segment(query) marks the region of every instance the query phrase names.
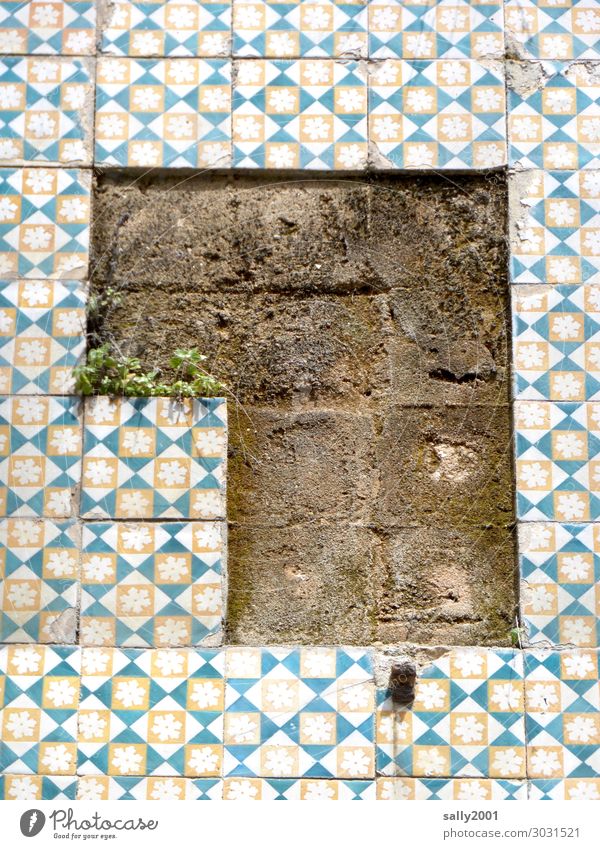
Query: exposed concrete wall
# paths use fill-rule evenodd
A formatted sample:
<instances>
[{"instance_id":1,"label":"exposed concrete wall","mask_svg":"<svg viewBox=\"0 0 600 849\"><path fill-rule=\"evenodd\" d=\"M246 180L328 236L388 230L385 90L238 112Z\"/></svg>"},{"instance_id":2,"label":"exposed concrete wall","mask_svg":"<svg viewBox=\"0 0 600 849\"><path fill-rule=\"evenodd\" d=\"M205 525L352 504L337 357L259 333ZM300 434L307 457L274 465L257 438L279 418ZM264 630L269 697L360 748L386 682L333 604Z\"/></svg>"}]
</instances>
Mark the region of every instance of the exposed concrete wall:
<instances>
[{"instance_id":1,"label":"exposed concrete wall","mask_svg":"<svg viewBox=\"0 0 600 849\"><path fill-rule=\"evenodd\" d=\"M227 382L239 404L230 402L229 539L229 640L240 643L324 642L345 643L398 642L485 644L506 642L514 607L513 518L509 406L505 222L506 190L502 176L323 180L286 177L235 177L100 180L95 209L95 285L123 288L123 302L108 314L106 329L149 364L164 363L170 349L194 344L210 356L210 368Z\"/></svg>"}]
</instances>

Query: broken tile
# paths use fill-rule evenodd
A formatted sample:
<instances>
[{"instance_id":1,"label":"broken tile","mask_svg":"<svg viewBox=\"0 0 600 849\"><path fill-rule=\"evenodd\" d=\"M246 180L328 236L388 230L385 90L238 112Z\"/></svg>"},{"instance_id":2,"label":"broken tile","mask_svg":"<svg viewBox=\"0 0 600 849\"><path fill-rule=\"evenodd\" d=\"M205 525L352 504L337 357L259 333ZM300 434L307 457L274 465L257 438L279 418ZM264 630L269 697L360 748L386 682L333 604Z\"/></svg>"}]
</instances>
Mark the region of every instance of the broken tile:
<instances>
[{"instance_id":1,"label":"broken tile","mask_svg":"<svg viewBox=\"0 0 600 849\"><path fill-rule=\"evenodd\" d=\"M79 587L80 529L74 522L57 523L47 520L20 519L0 520L0 594L2 607L0 637L3 642L18 643L75 643Z\"/></svg>"},{"instance_id":2,"label":"broken tile","mask_svg":"<svg viewBox=\"0 0 600 849\"><path fill-rule=\"evenodd\" d=\"M71 55L92 55L95 51L95 26L96 16L95 3L90 0L53 0L49 2L42 0L3 0L0 9L0 54Z\"/></svg>"}]
</instances>

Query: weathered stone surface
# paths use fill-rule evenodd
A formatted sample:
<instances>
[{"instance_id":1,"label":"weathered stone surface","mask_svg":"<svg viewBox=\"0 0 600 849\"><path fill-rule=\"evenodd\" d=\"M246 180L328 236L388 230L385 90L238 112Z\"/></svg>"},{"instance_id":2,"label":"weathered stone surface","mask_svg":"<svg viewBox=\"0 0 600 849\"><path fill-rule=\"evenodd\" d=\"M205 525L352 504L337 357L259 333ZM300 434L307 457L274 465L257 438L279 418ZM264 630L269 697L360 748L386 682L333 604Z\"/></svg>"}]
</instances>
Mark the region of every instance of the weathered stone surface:
<instances>
[{"instance_id":1,"label":"weathered stone surface","mask_svg":"<svg viewBox=\"0 0 600 849\"><path fill-rule=\"evenodd\" d=\"M427 643L506 642L514 607L512 530L513 513L509 422L505 186L501 176L348 179L249 177L222 177L147 179L102 178L96 197L93 268L95 289L111 287L122 295L120 303L113 298L101 331L150 365L163 365L174 347L197 345L209 358L209 368L231 388L229 491L230 539L229 640L240 642L352 642L418 640Z\"/></svg>"}]
</instances>

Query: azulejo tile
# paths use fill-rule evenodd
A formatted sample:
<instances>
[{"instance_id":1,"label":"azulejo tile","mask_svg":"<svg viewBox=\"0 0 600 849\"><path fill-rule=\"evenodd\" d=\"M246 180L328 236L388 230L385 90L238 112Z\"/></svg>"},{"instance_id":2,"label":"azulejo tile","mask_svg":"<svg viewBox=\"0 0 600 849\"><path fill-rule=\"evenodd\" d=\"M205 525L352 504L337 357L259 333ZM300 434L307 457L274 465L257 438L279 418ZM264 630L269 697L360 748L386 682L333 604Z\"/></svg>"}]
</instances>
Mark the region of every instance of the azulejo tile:
<instances>
[{"instance_id":1,"label":"azulejo tile","mask_svg":"<svg viewBox=\"0 0 600 849\"><path fill-rule=\"evenodd\" d=\"M519 552L520 574L523 585L521 596L522 619L527 631L527 638L530 644L544 643L589 647L600 646L600 525L588 524L536 523L521 523L519 530Z\"/></svg>"},{"instance_id":2,"label":"azulejo tile","mask_svg":"<svg viewBox=\"0 0 600 849\"><path fill-rule=\"evenodd\" d=\"M377 167L433 169L495 168L506 164L504 85L502 64L495 62L484 63L457 60L411 61L389 59L371 71L369 95L369 136L380 156L376 161Z\"/></svg>"},{"instance_id":3,"label":"azulejo tile","mask_svg":"<svg viewBox=\"0 0 600 849\"><path fill-rule=\"evenodd\" d=\"M318 0L311 2L276 2L271 0L233 0L233 54L242 57L268 57L282 59L301 57L348 58L358 59L367 55L367 10L365 0Z\"/></svg>"},{"instance_id":4,"label":"azulejo tile","mask_svg":"<svg viewBox=\"0 0 600 849\"><path fill-rule=\"evenodd\" d=\"M375 800L375 780L355 781L346 781L338 779L272 779L250 778L225 778L223 784L223 801L273 801L277 800L308 801L342 801Z\"/></svg>"},{"instance_id":5,"label":"azulejo tile","mask_svg":"<svg viewBox=\"0 0 600 849\"><path fill-rule=\"evenodd\" d=\"M162 776L143 778L132 776L107 776L94 775L79 778L77 784L77 799L85 801L117 800L179 801L202 800L222 800L222 781L216 778L210 779L190 779L182 777Z\"/></svg>"},{"instance_id":6,"label":"azulejo tile","mask_svg":"<svg viewBox=\"0 0 600 849\"><path fill-rule=\"evenodd\" d=\"M528 752L528 775L530 779L593 778L598 776L600 765L600 697L598 670L598 652L589 650L559 651L536 649L525 652L525 687L526 733Z\"/></svg>"},{"instance_id":7,"label":"azulejo tile","mask_svg":"<svg viewBox=\"0 0 600 849\"><path fill-rule=\"evenodd\" d=\"M511 780L525 777L522 655L514 650L456 649L436 660L419 674L413 706L409 711L396 710L385 690L379 693L377 715L377 769L379 774L430 778L443 777L485 777Z\"/></svg>"},{"instance_id":8,"label":"azulejo tile","mask_svg":"<svg viewBox=\"0 0 600 849\"><path fill-rule=\"evenodd\" d=\"M0 390L7 394L41 394L62 395L72 393L75 387L73 369L81 360L85 352L85 315L86 289L83 283L72 281L0 281Z\"/></svg>"},{"instance_id":9,"label":"azulejo tile","mask_svg":"<svg viewBox=\"0 0 600 849\"><path fill-rule=\"evenodd\" d=\"M532 521L551 519L564 522L597 520L600 515L600 404L588 403L564 403L525 401L517 401L515 405L516 439L517 514L520 519Z\"/></svg>"},{"instance_id":10,"label":"azulejo tile","mask_svg":"<svg viewBox=\"0 0 600 849\"><path fill-rule=\"evenodd\" d=\"M600 58L598 47L600 32L600 11L596 0L560 0L556 3L549 0L505 0L505 24L507 37L522 46L521 51L532 58L555 60L588 59Z\"/></svg>"},{"instance_id":11,"label":"azulejo tile","mask_svg":"<svg viewBox=\"0 0 600 849\"><path fill-rule=\"evenodd\" d=\"M82 695L79 712L79 774L99 776L181 776L207 778L220 776L222 753L224 684L222 674L223 653L217 650L148 650L101 648L83 648L82 653Z\"/></svg>"},{"instance_id":12,"label":"azulejo tile","mask_svg":"<svg viewBox=\"0 0 600 849\"><path fill-rule=\"evenodd\" d=\"M530 780L529 799L536 800L596 801L600 800L600 778L572 778L563 780L558 779L536 780Z\"/></svg>"},{"instance_id":13,"label":"azulejo tile","mask_svg":"<svg viewBox=\"0 0 600 849\"><path fill-rule=\"evenodd\" d=\"M230 60L186 58L170 59L103 59L98 60L96 99L96 137L95 160L98 164L140 167L226 167L230 164L231 141L231 64Z\"/></svg>"},{"instance_id":14,"label":"azulejo tile","mask_svg":"<svg viewBox=\"0 0 600 849\"><path fill-rule=\"evenodd\" d=\"M81 55L92 55L95 50L95 3L91 0L53 0L49 3L39 0L4 0L0 7L0 54Z\"/></svg>"},{"instance_id":15,"label":"azulejo tile","mask_svg":"<svg viewBox=\"0 0 600 849\"><path fill-rule=\"evenodd\" d=\"M0 799L15 801L64 799L74 800L76 796L76 781L75 777L55 776L13 775L0 775Z\"/></svg>"},{"instance_id":16,"label":"azulejo tile","mask_svg":"<svg viewBox=\"0 0 600 849\"><path fill-rule=\"evenodd\" d=\"M234 167L246 168L365 170L367 162L367 86L360 66L356 61L341 62L325 59L280 61L242 59L237 62L234 83L234 104L232 122Z\"/></svg>"},{"instance_id":17,"label":"azulejo tile","mask_svg":"<svg viewBox=\"0 0 600 849\"><path fill-rule=\"evenodd\" d=\"M545 171L534 170L511 174L509 178L509 194L511 206L515 211L510 217L511 275L513 281L519 283L571 284L600 282L600 171Z\"/></svg>"},{"instance_id":18,"label":"azulejo tile","mask_svg":"<svg viewBox=\"0 0 600 849\"><path fill-rule=\"evenodd\" d=\"M221 557L223 553L224 525L216 522L128 523L106 523L85 523L83 534L81 621L80 630L82 644L129 646L188 646L218 639L221 632L223 610Z\"/></svg>"},{"instance_id":19,"label":"azulejo tile","mask_svg":"<svg viewBox=\"0 0 600 849\"><path fill-rule=\"evenodd\" d=\"M1 515L31 517L69 518L75 514L75 490L81 478L81 400L74 396L58 397L36 396L13 396L0 399L0 511Z\"/></svg>"},{"instance_id":20,"label":"azulejo tile","mask_svg":"<svg viewBox=\"0 0 600 849\"><path fill-rule=\"evenodd\" d=\"M80 649L74 647L29 645L29 646L0 646L0 671L5 677L5 690L2 714L2 746L0 750L0 772L20 775L31 773L35 775L75 775L77 756L76 749L77 715L80 681Z\"/></svg>"},{"instance_id":21,"label":"azulejo tile","mask_svg":"<svg viewBox=\"0 0 600 849\"><path fill-rule=\"evenodd\" d=\"M513 356L515 387L515 397L545 400L571 401L596 400L600 397L600 286L525 285L513 287Z\"/></svg>"},{"instance_id":22,"label":"azulejo tile","mask_svg":"<svg viewBox=\"0 0 600 849\"><path fill-rule=\"evenodd\" d=\"M368 780L373 777L373 710L374 690L370 657L366 650L350 648L228 648L227 653L227 680L226 691L224 775L234 778L252 776L270 778L335 778Z\"/></svg>"},{"instance_id":23,"label":"azulejo tile","mask_svg":"<svg viewBox=\"0 0 600 849\"><path fill-rule=\"evenodd\" d=\"M399 777L379 777L377 781L377 799L389 801L433 800L453 801L525 800L527 796L527 781L512 781L496 779L442 779Z\"/></svg>"},{"instance_id":24,"label":"azulejo tile","mask_svg":"<svg viewBox=\"0 0 600 849\"><path fill-rule=\"evenodd\" d=\"M4 278L28 278L40 280L46 278L79 279L86 277L88 263L91 173L72 169L17 168L0 168L0 276Z\"/></svg>"},{"instance_id":25,"label":"azulejo tile","mask_svg":"<svg viewBox=\"0 0 600 849\"><path fill-rule=\"evenodd\" d=\"M3 642L74 643L76 635L80 549L80 528L73 522L56 523L48 520L9 519L0 521L0 590L2 610L1 617L0 638Z\"/></svg>"},{"instance_id":26,"label":"azulejo tile","mask_svg":"<svg viewBox=\"0 0 600 849\"><path fill-rule=\"evenodd\" d=\"M169 398L110 398L101 396L86 399L81 507L81 516L88 518L120 518L133 519L156 518L212 519L225 517L225 469L227 444L226 435L226 403L223 398L189 399L179 402Z\"/></svg>"},{"instance_id":27,"label":"azulejo tile","mask_svg":"<svg viewBox=\"0 0 600 849\"><path fill-rule=\"evenodd\" d=\"M84 165L91 165L91 142L93 111L93 74L89 60L59 58L53 59L6 57L0 61L0 163L5 164L20 164L44 161L53 163Z\"/></svg>"},{"instance_id":28,"label":"azulejo tile","mask_svg":"<svg viewBox=\"0 0 600 849\"><path fill-rule=\"evenodd\" d=\"M369 0L370 57L378 58L432 59L437 58L502 58L504 49L502 25L502 3L485 0L441 0L433 3L425 0Z\"/></svg>"},{"instance_id":29,"label":"azulejo tile","mask_svg":"<svg viewBox=\"0 0 600 849\"><path fill-rule=\"evenodd\" d=\"M111 4L107 22L102 34L102 53L114 55L147 57L160 56L220 57L228 55L231 41L231 0L158 0L132 0Z\"/></svg>"},{"instance_id":30,"label":"azulejo tile","mask_svg":"<svg viewBox=\"0 0 600 849\"><path fill-rule=\"evenodd\" d=\"M539 85L531 91L532 86L523 87L519 81L524 67L531 73L531 66L523 63L508 63L507 70L508 92L508 111L509 163L520 168L543 168L547 170L574 170L582 168L597 168L600 164L600 74L586 63L553 63L554 72L550 75L545 64L546 76L538 66Z\"/></svg>"}]
</instances>

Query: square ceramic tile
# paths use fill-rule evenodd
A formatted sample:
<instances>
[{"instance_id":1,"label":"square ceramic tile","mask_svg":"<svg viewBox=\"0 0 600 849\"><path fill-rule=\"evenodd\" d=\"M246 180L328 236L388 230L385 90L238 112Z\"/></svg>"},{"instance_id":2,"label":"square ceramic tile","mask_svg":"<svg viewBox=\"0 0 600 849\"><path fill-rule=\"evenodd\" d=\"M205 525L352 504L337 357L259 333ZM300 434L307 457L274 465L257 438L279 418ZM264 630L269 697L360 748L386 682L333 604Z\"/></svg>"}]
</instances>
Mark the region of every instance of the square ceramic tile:
<instances>
[{"instance_id":1,"label":"square ceramic tile","mask_svg":"<svg viewBox=\"0 0 600 849\"><path fill-rule=\"evenodd\" d=\"M92 55L95 50L95 3L90 0L54 0L47 2L40 0L4 0L0 6L0 54L31 54Z\"/></svg>"},{"instance_id":2,"label":"square ceramic tile","mask_svg":"<svg viewBox=\"0 0 600 849\"><path fill-rule=\"evenodd\" d=\"M375 800L375 780L357 781L345 781L337 779L272 779L250 778L225 778L223 784L223 801L273 801L280 800L303 801L342 801Z\"/></svg>"},{"instance_id":3,"label":"square ceramic tile","mask_svg":"<svg viewBox=\"0 0 600 849\"><path fill-rule=\"evenodd\" d=\"M128 56L184 56L213 57L228 56L231 39L231 0L164 0L134 0L111 3L107 11L107 20L102 32L102 50L105 54Z\"/></svg>"},{"instance_id":4,"label":"square ceramic tile","mask_svg":"<svg viewBox=\"0 0 600 849\"><path fill-rule=\"evenodd\" d=\"M502 26L502 3L488 0L419 0L370 0L369 7L370 56L376 58L432 59L437 58L502 58L504 50Z\"/></svg>"},{"instance_id":5,"label":"square ceramic tile","mask_svg":"<svg viewBox=\"0 0 600 849\"><path fill-rule=\"evenodd\" d=\"M472 801L527 800L527 781L511 781L495 779L440 779L400 777L379 777L377 781L377 799L391 801L432 800L455 801Z\"/></svg>"},{"instance_id":6,"label":"square ceramic tile","mask_svg":"<svg viewBox=\"0 0 600 849\"><path fill-rule=\"evenodd\" d=\"M523 398L566 401L597 400L600 396L600 286L526 285L512 287L513 347L513 372L515 384L515 397Z\"/></svg>"},{"instance_id":7,"label":"square ceramic tile","mask_svg":"<svg viewBox=\"0 0 600 849\"><path fill-rule=\"evenodd\" d=\"M600 515L600 404L588 403L564 403L525 401L517 401L515 405L517 502L517 514L520 519L533 521L550 519L563 522L596 520Z\"/></svg>"},{"instance_id":8,"label":"square ceramic tile","mask_svg":"<svg viewBox=\"0 0 600 849\"><path fill-rule=\"evenodd\" d=\"M222 781L218 779L192 779L181 777L155 777L143 778L132 776L107 776L93 775L79 778L77 784L77 799L85 801L116 800L179 801L204 800L222 800Z\"/></svg>"},{"instance_id":9,"label":"square ceramic tile","mask_svg":"<svg viewBox=\"0 0 600 849\"><path fill-rule=\"evenodd\" d=\"M598 652L588 650L556 651L539 649L525 652L525 687L526 733L528 752L528 777L534 779L577 778L592 778L598 776L600 765L600 700L598 670Z\"/></svg>"},{"instance_id":10,"label":"square ceramic tile","mask_svg":"<svg viewBox=\"0 0 600 849\"><path fill-rule=\"evenodd\" d=\"M13 396L0 399L0 515L60 518L68 518L76 514L75 491L81 479L81 405L79 397Z\"/></svg>"},{"instance_id":11,"label":"square ceramic tile","mask_svg":"<svg viewBox=\"0 0 600 849\"><path fill-rule=\"evenodd\" d=\"M222 585L222 564L225 526L221 523L198 522L184 523L104 523L85 523L83 536L81 619L80 632L82 644L129 646L190 646L218 640L221 634L223 610Z\"/></svg>"},{"instance_id":12,"label":"square ceramic tile","mask_svg":"<svg viewBox=\"0 0 600 849\"><path fill-rule=\"evenodd\" d=\"M435 660L418 674L415 700L410 710L402 711L395 709L386 691L379 692L377 715L377 769L379 774L424 777L486 777L511 780L525 777L522 655L514 650L456 649Z\"/></svg>"},{"instance_id":13,"label":"square ceramic tile","mask_svg":"<svg viewBox=\"0 0 600 849\"><path fill-rule=\"evenodd\" d=\"M596 801L600 800L600 778L570 778L563 780L550 779L544 780L530 780L529 799L536 800Z\"/></svg>"},{"instance_id":14,"label":"square ceramic tile","mask_svg":"<svg viewBox=\"0 0 600 849\"><path fill-rule=\"evenodd\" d=\"M600 525L590 524L565 525L556 523L536 523L520 523L519 530L519 560L522 585L521 596L522 621L525 626L529 643L545 643L591 647L600 645Z\"/></svg>"},{"instance_id":15,"label":"square ceramic tile","mask_svg":"<svg viewBox=\"0 0 600 849\"><path fill-rule=\"evenodd\" d=\"M2 607L0 637L3 642L74 643L76 637L80 549L80 528L73 522L56 523L48 520L18 519L0 520L0 594Z\"/></svg>"},{"instance_id":16,"label":"square ceramic tile","mask_svg":"<svg viewBox=\"0 0 600 849\"><path fill-rule=\"evenodd\" d=\"M70 169L18 168L0 168L0 277L41 279L48 278L79 279L86 277L88 263L91 172Z\"/></svg>"},{"instance_id":17,"label":"square ceramic tile","mask_svg":"<svg viewBox=\"0 0 600 849\"><path fill-rule=\"evenodd\" d=\"M598 48L600 33L600 10L597 0L530 0L505 0L505 21L506 33L509 44L519 44L520 55L549 60L588 59L596 59L600 57Z\"/></svg>"},{"instance_id":18,"label":"square ceramic tile","mask_svg":"<svg viewBox=\"0 0 600 849\"><path fill-rule=\"evenodd\" d=\"M98 64L96 99L96 137L95 160L98 164L138 167L228 167L230 160L231 134L231 62L227 60L181 59L129 59L99 59Z\"/></svg>"},{"instance_id":19,"label":"square ceramic tile","mask_svg":"<svg viewBox=\"0 0 600 849\"><path fill-rule=\"evenodd\" d=\"M509 219L511 254L511 278L516 283L570 284L600 282L600 171L534 171L510 174L509 179L509 197L512 212Z\"/></svg>"},{"instance_id":20,"label":"square ceramic tile","mask_svg":"<svg viewBox=\"0 0 600 849\"><path fill-rule=\"evenodd\" d=\"M274 2L270 0L233 0L233 51L235 56L248 57L267 57L281 59L300 57L349 58L356 59L367 56L367 9L365 0L352 0L345 2L338 0L300 0L296 2Z\"/></svg>"},{"instance_id":21,"label":"square ceramic tile","mask_svg":"<svg viewBox=\"0 0 600 849\"><path fill-rule=\"evenodd\" d=\"M82 653L82 693L79 711L79 775L108 776L182 776L208 778L220 776L222 757L224 684L222 674L223 653L216 650L146 650L103 648L83 648Z\"/></svg>"},{"instance_id":22,"label":"square ceramic tile","mask_svg":"<svg viewBox=\"0 0 600 849\"><path fill-rule=\"evenodd\" d=\"M289 61L248 60L237 61L233 90L234 102L232 121L234 167L245 168L365 170L367 161L367 88L361 67L355 61L341 62L324 59Z\"/></svg>"},{"instance_id":23,"label":"square ceramic tile","mask_svg":"<svg viewBox=\"0 0 600 849\"><path fill-rule=\"evenodd\" d=\"M77 756L77 710L80 682L80 649L72 647L30 646L0 646L0 673L5 675L4 707L1 712L3 745L0 749L0 771L19 775L29 773L40 775L75 775Z\"/></svg>"},{"instance_id":24,"label":"square ceramic tile","mask_svg":"<svg viewBox=\"0 0 600 849\"><path fill-rule=\"evenodd\" d=\"M37 281L0 282L0 390L7 394L46 394L59 395L73 393L75 386L72 369L84 358L86 342L86 327L85 306L87 297L85 285L79 282Z\"/></svg>"},{"instance_id":25,"label":"square ceramic tile","mask_svg":"<svg viewBox=\"0 0 600 849\"><path fill-rule=\"evenodd\" d=\"M389 59L371 71L369 94L369 137L378 155L374 162L377 168L428 169L470 169L499 167L506 164L504 82L502 65L496 61L483 64L473 61L407 61Z\"/></svg>"},{"instance_id":26,"label":"square ceramic tile","mask_svg":"<svg viewBox=\"0 0 600 849\"><path fill-rule=\"evenodd\" d=\"M197 399L180 402L167 398L120 398L94 397L86 399L85 414L81 515L87 518L124 518L129 519L162 518L208 519L223 518L225 514L226 404L223 398Z\"/></svg>"},{"instance_id":27,"label":"square ceramic tile","mask_svg":"<svg viewBox=\"0 0 600 849\"><path fill-rule=\"evenodd\" d=\"M374 773L373 730L373 710L374 688L369 653L363 649L339 648L227 648L224 775L234 777L251 776L273 778L321 778L370 779Z\"/></svg>"},{"instance_id":28,"label":"square ceramic tile","mask_svg":"<svg viewBox=\"0 0 600 849\"><path fill-rule=\"evenodd\" d=\"M509 62L507 66L509 163L520 168L543 168L547 170L575 170L581 168L597 168L600 164L600 78L597 70L583 63L545 65L548 76L543 73L541 65ZM534 70L537 74L536 85L521 81L526 74L535 78Z\"/></svg>"},{"instance_id":29,"label":"square ceramic tile","mask_svg":"<svg viewBox=\"0 0 600 849\"><path fill-rule=\"evenodd\" d=\"M0 775L0 799L18 801L31 800L76 799L76 778L67 776L8 775Z\"/></svg>"},{"instance_id":30,"label":"square ceramic tile","mask_svg":"<svg viewBox=\"0 0 600 849\"><path fill-rule=\"evenodd\" d=\"M41 162L82 165L91 165L92 153L93 94L93 72L90 60L58 58L52 59L6 57L0 61L0 163L5 164L17 164Z\"/></svg>"}]
</instances>

